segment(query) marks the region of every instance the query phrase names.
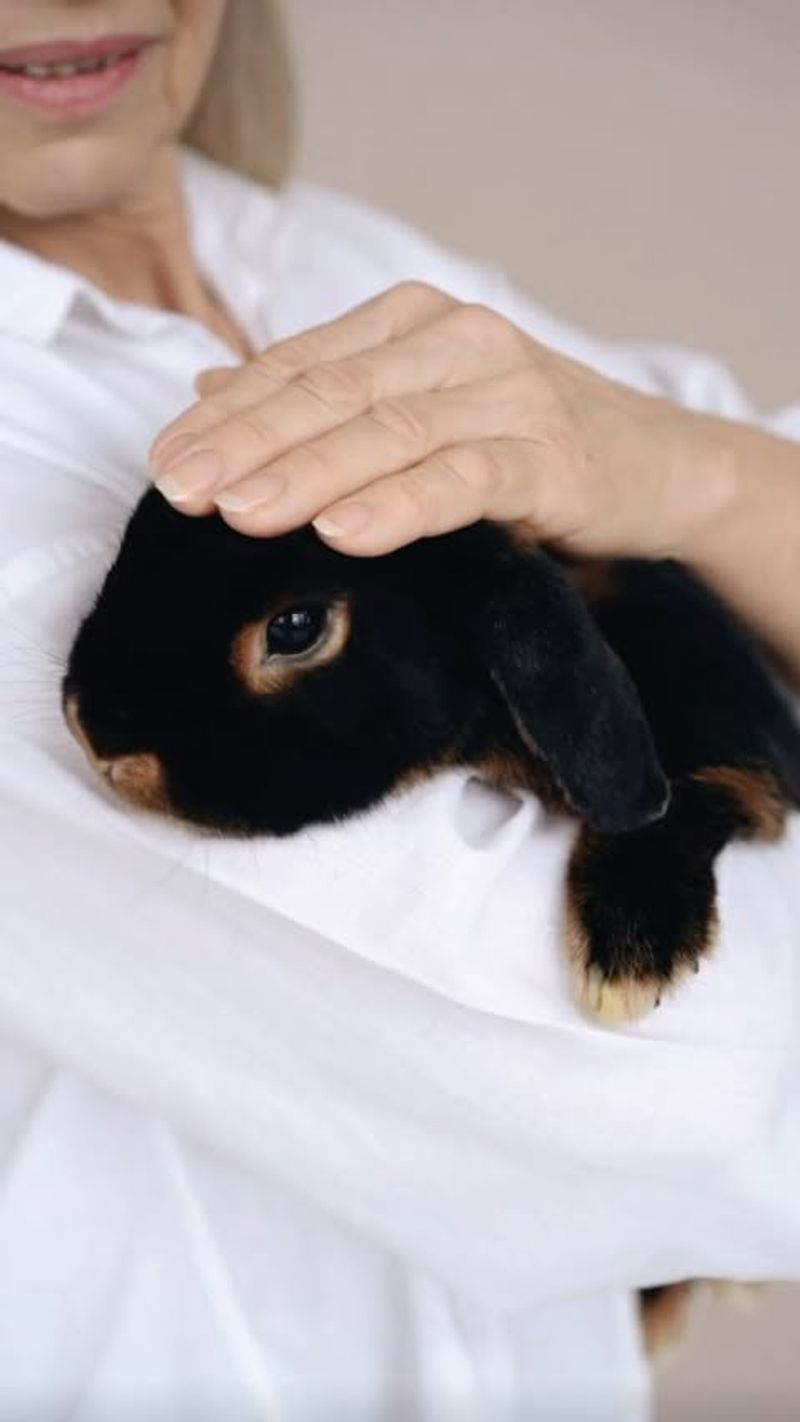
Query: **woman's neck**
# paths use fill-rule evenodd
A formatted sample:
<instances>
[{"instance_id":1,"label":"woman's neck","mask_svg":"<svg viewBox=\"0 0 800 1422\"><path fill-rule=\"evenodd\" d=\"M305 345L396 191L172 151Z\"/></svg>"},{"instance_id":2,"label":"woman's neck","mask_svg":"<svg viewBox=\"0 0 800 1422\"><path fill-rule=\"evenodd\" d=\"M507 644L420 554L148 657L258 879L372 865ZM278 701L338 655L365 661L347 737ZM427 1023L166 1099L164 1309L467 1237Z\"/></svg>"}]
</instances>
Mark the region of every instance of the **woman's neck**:
<instances>
[{"instance_id":1,"label":"woman's neck","mask_svg":"<svg viewBox=\"0 0 800 1422\"><path fill-rule=\"evenodd\" d=\"M251 354L245 335L204 282L191 249L176 150L163 150L150 172L147 188L109 209L42 220L0 210L0 236L48 260L70 268L115 298L189 315L211 329L244 358Z\"/></svg>"}]
</instances>

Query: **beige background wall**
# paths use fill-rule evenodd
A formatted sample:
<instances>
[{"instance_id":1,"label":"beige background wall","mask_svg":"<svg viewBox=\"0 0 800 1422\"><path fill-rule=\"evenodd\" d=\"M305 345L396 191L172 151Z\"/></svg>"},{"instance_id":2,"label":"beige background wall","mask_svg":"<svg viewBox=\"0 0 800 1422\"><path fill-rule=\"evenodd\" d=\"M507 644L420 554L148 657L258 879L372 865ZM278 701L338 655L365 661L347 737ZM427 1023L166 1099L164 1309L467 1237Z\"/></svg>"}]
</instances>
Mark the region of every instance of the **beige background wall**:
<instances>
[{"instance_id":1,"label":"beige background wall","mask_svg":"<svg viewBox=\"0 0 800 1422\"><path fill-rule=\"evenodd\" d=\"M800 3L796 0L284 0L299 58L305 121L303 171L397 211L457 247L501 261L531 292L566 314L609 334L658 334L722 353L756 395L770 401L799 394L800 253Z\"/></svg>"},{"instance_id":2,"label":"beige background wall","mask_svg":"<svg viewBox=\"0 0 800 1422\"><path fill-rule=\"evenodd\" d=\"M467 252L499 261L537 298L603 334L658 336L705 348L723 356L762 405L800 398L800 182L800 0L284 0L296 51L303 104L302 172L391 209ZM800 1300L795 1290L778 1290L754 1320L705 1303L682 1358L663 1379L658 1422L796 1422L800 1415Z\"/></svg>"}]
</instances>

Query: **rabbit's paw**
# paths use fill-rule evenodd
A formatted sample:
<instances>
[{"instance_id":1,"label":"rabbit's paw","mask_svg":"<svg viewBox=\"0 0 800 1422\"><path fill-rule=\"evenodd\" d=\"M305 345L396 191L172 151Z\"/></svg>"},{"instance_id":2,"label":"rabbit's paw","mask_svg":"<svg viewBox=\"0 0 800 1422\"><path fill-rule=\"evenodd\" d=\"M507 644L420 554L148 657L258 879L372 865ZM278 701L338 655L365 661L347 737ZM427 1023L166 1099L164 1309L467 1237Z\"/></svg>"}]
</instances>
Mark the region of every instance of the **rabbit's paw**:
<instances>
[{"instance_id":1,"label":"rabbit's paw","mask_svg":"<svg viewBox=\"0 0 800 1422\"><path fill-rule=\"evenodd\" d=\"M685 975L698 970L700 958L712 948L717 928L716 891L712 861L707 854L693 854L662 824L623 835L606 838L585 829L578 840L569 867L566 910L568 947L577 982L577 1001L588 1015L608 1026L636 1018L657 1006L665 992L672 991Z\"/></svg>"}]
</instances>

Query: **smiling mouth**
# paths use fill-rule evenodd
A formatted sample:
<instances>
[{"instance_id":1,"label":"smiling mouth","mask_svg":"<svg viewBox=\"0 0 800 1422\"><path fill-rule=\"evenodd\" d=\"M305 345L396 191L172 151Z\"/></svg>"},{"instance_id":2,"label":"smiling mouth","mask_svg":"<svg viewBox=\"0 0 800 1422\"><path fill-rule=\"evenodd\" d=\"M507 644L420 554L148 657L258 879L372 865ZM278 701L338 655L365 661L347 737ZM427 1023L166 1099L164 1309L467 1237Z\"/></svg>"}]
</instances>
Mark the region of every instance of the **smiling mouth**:
<instances>
[{"instance_id":1,"label":"smiling mouth","mask_svg":"<svg viewBox=\"0 0 800 1422\"><path fill-rule=\"evenodd\" d=\"M123 59L131 57L137 51L133 49L125 49L99 57L91 57L70 61L59 61L48 63L35 62L20 64L12 64L0 62L0 72L22 75L36 79L62 78L100 72L118 65Z\"/></svg>"},{"instance_id":2,"label":"smiling mouth","mask_svg":"<svg viewBox=\"0 0 800 1422\"><path fill-rule=\"evenodd\" d=\"M0 50L0 90L12 98L54 115L87 116L108 104L128 83L136 72L143 53L157 41L157 35L118 34L90 41L60 40Z\"/></svg>"}]
</instances>

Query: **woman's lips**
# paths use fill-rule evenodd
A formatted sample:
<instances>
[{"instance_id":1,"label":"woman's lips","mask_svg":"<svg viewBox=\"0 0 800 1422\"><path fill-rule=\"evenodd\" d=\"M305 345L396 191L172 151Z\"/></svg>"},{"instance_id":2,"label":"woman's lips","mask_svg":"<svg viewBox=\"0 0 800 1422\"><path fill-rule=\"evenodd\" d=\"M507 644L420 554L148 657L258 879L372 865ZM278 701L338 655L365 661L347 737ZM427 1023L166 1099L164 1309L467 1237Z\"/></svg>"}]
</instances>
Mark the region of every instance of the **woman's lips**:
<instances>
[{"instance_id":1,"label":"woman's lips","mask_svg":"<svg viewBox=\"0 0 800 1422\"><path fill-rule=\"evenodd\" d=\"M136 69L144 48L152 42L151 37L120 35L89 42L65 41L22 47L0 51L0 92L52 114L75 117L91 114L104 107L128 84Z\"/></svg>"}]
</instances>

